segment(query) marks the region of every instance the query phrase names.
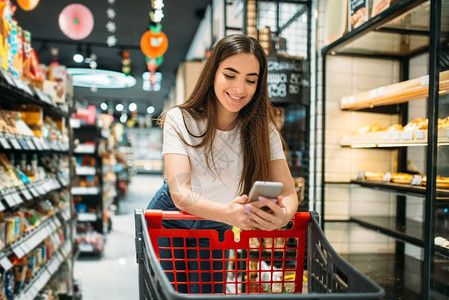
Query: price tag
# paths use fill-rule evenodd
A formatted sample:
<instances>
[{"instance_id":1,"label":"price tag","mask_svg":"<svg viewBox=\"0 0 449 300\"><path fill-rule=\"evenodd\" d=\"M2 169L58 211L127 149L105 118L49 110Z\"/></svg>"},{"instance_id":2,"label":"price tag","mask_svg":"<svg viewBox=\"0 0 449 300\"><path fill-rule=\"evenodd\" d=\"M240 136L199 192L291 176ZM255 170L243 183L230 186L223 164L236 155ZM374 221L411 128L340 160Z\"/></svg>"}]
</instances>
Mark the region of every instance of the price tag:
<instances>
[{"instance_id":1,"label":"price tag","mask_svg":"<svg viewBox=\"0 0 449 300\"><path fill-rule=\"evenodd\" d=\"M31 139L29 137L28 139L27 137L26 142L28 146L31 150L36 150L36 148Z\"/></svg>"},{"instance_id":2,"label":"price tag","mask_svg":"<svg viewBox=\"0 0 449 300\"><path fill-rule=\"evenodd\" d=\"M364 172L363 171L359 171L357 175L357 180L364 180L365 176L364 177Z\"/></svg>"},{"instance_id":3,"label":"price tag","mask_svg":"<svg viewBox=\"0 0 449 300\"><path fill-rule=\"evenodd\" d=\"M12 195L15 200L16 204L19 204L23 202L23 199L21 198L19 193L13 193Z\"/></svg>"},{"instance_id":4,"label":"price tag","mask_svg":"<svg viewBox=\"0 0 449 300\"><path fill-rule=\"evenodd\" d=\"M9 207L13 207L16 203L14 202L16 201L13 196L9 193L4 195L3 195L5 200Z\"/></svg>"},{"instance_id":5,"label":"price tag","mask_svg":"<svg viewBox=\"0 0 449 300\"><path fill-rule=\"evenodd\" d=\"M15 137L11 137L10 136L9 141L15 150L20 150L22 149L20 145L16 139Z\"/></svg>"},{"instance_id":6,"label":"price tag","mask_svg":"<svg viewBox=\"0 0 449 300\"><path fill-rule=\"evenodd\" d=\"M93 252L94 249L92 244L82 243L80 244L78 244L78 249L82 252Z\"/></svg>"},{"instance_id":7,"label":"price tag","mask_svg":"<svg viewBox=\"0 0 449 300\"><path fill-rule=\"evenodd\" d=\"M13 247L13 249L12 249L15 255L20 259L25 253L21 247L21 244L18 245Z\"/></svg>"},{"instance_id":8,"label":"price tag","mask_svg":"<svg viewBox=\"0 0 449 300\"><path fill-rule=\"evenodd\" d=\"M392 139L395 141L399 141L400 139L400 132L393 132L392 135Z\"/></svg>"},{"instance_id":9,"label":"price tag","mask_svg":"<svg viewBox=\"0 0 449 300\"><path fill-rule=\"evenodd\" d=\"M21 146L21 148L25 150L29 150L29 147L25 140L21 138L17 138L17 140Z\"/></svg>"},{"instance_id":10,"label":"price tag","mask_svg":"<svg viewBox=\"0 0 449 300\"><path fill-rule=\"evenodd\" d=\"M9 85L14 86L15 86L14 80L12 78L8 73L3 70L2 71L3 76L8 83Z\"/></svg>"},{"instance_id":11,"label":"price tag","mask_svg":"<svg viewBox=\"0 0 449 300\"><path fill-rule=\"evenodd\" d=\"M418 139L424 139L424 131L422 130L416 130L415 133L415 138Z\"/></svg>"},{"instance_id":12,"label":"price tag","mask_svg":"<svg viewBox=\"0 0 449 300\"><path fill-rule=\"evenodd\" d=\"M13 266L11 262L4 256L1 258L0 259L0 264L5 271L11 269Z\"/></svg>"},{"instance_id":13,"label":"price tag","mask_svg":"<svg viewBox=\"0 0 449 300\"><path fill-rule=\"evenodd\" d=\"M420 85L423 86L428 86L429 84L429 77L427 74L426 76L422 76L420 79Z\"/></svg>"},{"instance_id":14,"label":"price tag","mask_svg":"<svg viewBox=\"0 0 449 300\"><path fill-rule=\"evenodd\" d=\"M402 139L405 140L411 140L412 138L412 132L408 131L404 131L403 133L402 131Z\"/></svg>"},{"instance_id":15,"label":"price tag","mask_svg":"<svg viewBox=\"0 0 449 300\"><path fill-rule=\"evenodd\" d=\"M31 138L33 139L35 145L38 150L42 150L42 145L40 143L40 139L36 137Z\"/></svg>"},{"instance_id":16,"label":"price tag","mask_svg":"<svg viewBox=\"0 0 449 300\"><path fill-rule=\"evenodd\" d=\"M31 193L34 197L39 197L40 195L37 191L34 186L30 186L32 187L29 187L29 189Z\"/></svg>"},{"instance_id":17,"label":"price tag","mask_svg":"<svg viewBox=\"0 0 449 300\"><path fill-rule=\"evenodd\" d=\"M8 143L6 139L1 135L0 136L0 142L1 146L5 149L11 149L11 147Z\"/></svg>"},{"instance_id":18,"label":"price tag","mask_svg":"<svg viewBox=\"0 0 449 300\"><path fill-rule=\"evenodd\" d=\"M391 180L391 174L392 173L388 172L384 174L382 181L385 182L390 182Z\"/></svg>"},{"instance_id":19,"label":"price tag","mask_svg":"<svg viewBox=\"0 0 449 300\"><path fill-rule=\"evenodd\" d=\"M29 191L25 188L24 187L21 191L23 196L24 196L26 200L30 200L33 199L33 198Z\"/></svg>"},{"instance_id":20,"label":"price tag","mask_svg":"<svg viewBox=\"0 0 449 300\"><path fill-rule=\"evenodd\" d=\"M421 186L422 184L423 177L420 175L413 175L411 182L411 185L414 186Z\"/></svg>"},{"instance_id":21,"label":"price tag","mask_svg":"<svg viewBox=\"0 0 449 300\"><path fill-rule=\"evenodd\" d=\"M390 133L388 132L382 132L381 137L382 141L389 141L390 139Z\"/></svg>"}]
</instances>

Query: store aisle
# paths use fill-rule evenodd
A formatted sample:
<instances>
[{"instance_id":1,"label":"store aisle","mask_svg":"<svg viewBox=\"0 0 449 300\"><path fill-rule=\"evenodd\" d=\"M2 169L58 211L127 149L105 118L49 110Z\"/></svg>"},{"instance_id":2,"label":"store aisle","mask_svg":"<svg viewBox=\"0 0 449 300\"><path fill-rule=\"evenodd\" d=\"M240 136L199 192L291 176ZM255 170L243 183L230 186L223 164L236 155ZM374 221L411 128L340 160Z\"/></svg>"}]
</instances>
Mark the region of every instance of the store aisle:
<instances>
[{"instance_id":1,"label":"store aisle","mask_svg":"<svg viewBox=\"0 0 449 300\"><path fill-rule=\"evenodd\" d=\"M162 175L135 175L132 180L126 198L121 201L117 213L112 219L113 223L112 231L108 234L106 247L102 258L85 256L81 256L75 263L74 278L81 281L83 300L91 300L106 299L111 300L134 299L138 299L138 280L137 265L135 259L134 228L134 219L133 212L135 208L145 208L151 198L162 183Z\"/></svg>"}]
</instances>

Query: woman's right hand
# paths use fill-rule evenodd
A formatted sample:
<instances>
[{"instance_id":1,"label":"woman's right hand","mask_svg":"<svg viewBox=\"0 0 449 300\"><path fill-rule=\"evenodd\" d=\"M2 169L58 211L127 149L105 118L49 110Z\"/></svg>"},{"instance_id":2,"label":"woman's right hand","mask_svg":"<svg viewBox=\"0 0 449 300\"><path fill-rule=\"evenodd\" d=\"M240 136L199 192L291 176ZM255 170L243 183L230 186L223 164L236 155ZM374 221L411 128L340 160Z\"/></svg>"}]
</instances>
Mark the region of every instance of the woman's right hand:
<instances>
[{"instance_id":1,"label":"woman's right hand","mask_svg":"<svg viewBox=\"0 0 449 300\"><path fill-rule=\"evenodd\" d=\"M234 198L231 202L226 205L224 214L225 218L224 223L237 227L241 229L248 230L253 228L249 221L246 205L248 199L248 195L242 195Z\"/></svg>"}]
</instances>

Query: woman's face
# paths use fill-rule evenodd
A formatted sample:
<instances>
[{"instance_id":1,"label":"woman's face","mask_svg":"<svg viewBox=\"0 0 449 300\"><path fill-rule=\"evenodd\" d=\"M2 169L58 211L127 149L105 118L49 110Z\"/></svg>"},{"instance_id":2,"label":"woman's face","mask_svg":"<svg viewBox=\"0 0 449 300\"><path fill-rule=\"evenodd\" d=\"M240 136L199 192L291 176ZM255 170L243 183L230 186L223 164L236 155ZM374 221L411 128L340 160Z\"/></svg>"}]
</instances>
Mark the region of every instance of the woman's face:
<instances>
[{"instance_id":1,"label":"woman's face","mask_svg":"<svg viewBox=\"0 0 449 300\"><path fill-rule=\"evenodd\" d=\"M256 91L259 77L259 63L257 59L253 54L245 53L241 53L229 57L222 61L219 66L215 75L214 86L215 94L218 100L218 111L236 114L247 104L250 102Z\"/></svg>"}]
</instances>

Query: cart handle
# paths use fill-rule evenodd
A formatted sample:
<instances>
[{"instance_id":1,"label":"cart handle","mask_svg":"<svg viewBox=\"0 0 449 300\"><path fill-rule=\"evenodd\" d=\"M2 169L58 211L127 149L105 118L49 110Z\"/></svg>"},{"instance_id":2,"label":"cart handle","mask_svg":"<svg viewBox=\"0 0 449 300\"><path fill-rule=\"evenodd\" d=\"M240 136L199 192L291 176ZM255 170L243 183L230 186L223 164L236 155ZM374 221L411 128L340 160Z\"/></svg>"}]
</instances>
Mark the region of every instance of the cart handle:
<instances>
[{"instance_id":1,"label":"cart handle","mask_svg":"<svg viewBox=\"0 0 449 300\"><path fill-rule=\"evenodd\" d=\"M165 211L157 209L146 209L144 213L147 221L149 225L155 226L157 228L161 226L161 221L164 220L207 220L207 219L192 215L188 213L181 211ZM296 213L291 220L295 222L301 220L305 220L309 221L311 217L309 212L296 212Z\"/></svg>"}]
</instances>

